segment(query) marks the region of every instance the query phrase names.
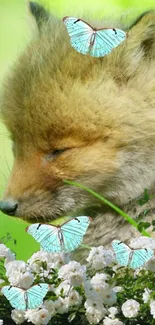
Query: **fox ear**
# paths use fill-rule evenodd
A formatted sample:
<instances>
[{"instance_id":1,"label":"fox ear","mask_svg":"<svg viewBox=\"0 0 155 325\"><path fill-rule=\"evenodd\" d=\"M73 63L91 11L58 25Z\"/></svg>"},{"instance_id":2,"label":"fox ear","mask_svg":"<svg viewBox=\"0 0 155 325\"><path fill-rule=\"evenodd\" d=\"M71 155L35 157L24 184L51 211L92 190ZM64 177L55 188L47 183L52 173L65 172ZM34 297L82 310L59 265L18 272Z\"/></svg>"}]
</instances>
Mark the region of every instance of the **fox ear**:
<instances>
[{"instance_id":1,"label":"fox ear","mask_svg":"<svg viewBox=\"0 0 155 325\"><path fill-rule=\"evenodd\" d=\"M48 21L50 17L50 15L46 9L42 6L35 2L31 1L28 3L29 11L33 17L34 17L39 30L40 31L41 31L42 25L47 22L48 22Z\"/></svg>"},{"instance_id":2,"label":"fox ear","mask_svg":"<svg viewBox=\"0 0 155 325\"><path fill-rule=\"evenodd\" d=\"M129 77L135 73L138 69L146 66L146 64L152 60L155 60L155 11L144 12L140 17L139 16L136 20L129 28L128 31L127 38L122 54L122 60L121 65L122 67L122 62L123 63L125 74Z\"/></svg>"}]
</instances>

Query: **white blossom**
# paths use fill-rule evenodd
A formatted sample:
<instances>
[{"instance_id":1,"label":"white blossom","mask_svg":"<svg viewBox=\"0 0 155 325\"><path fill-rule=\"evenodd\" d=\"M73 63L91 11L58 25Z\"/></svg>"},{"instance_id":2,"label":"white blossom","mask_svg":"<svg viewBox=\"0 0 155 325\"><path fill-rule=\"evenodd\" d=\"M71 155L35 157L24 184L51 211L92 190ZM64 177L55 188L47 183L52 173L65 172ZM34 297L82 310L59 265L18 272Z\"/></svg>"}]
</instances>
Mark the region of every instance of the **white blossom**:
<instances>
[{"instance_id":1,"label":"white blossom","mask_svg":"<svg viewBox=\"0 0 155 325\"><path fill-rule=\"evenodd\" d=\"M81 305L82 301L82 298L76 290L71 290L69 293L69 306L77 306Z\"/></svg>"},{"instance_id":2,"label":"white blossom","mask_svg":"<svg viewBox=\"0 0 155 325\"><path fill-rule=\"evenodd\" d=\"M25 312L24 311L14 310L16 309L12 310L11 315L11 317L16 324L22 324L25 320Z\"/></svg>"},{"instance_id":3,"label":"white blossom","mask_svg":"<svg viewBox=\"0 0 155 325\"><path fill-rule=\"evenodd\" d=\"M6 274L11 285L20 287L24 289L28 289L32 284L34 280L34 277L29 267L25 262L21 261L11 261L13 262L9 262L6 267Z\"/></svg>"},{"instance_id":4,"label":"white blossom","mask_svg":"<svg viewBox=\"0 0 155 325\"><path fill-rule=\"evenodd\" d=\"M109 317L113 319L114 319L116 314L118 314L118 309L115 307L110 307L109 309L108 307Z\"/></svg>"},{"instance_id":5,"label":"white blossom","mask_svg":"<svg viewBox=\"0 0 155 325\"><path fill-rule=\"evenodd\" d=\"M149 299L150 301L150 297L151 289L150 291L147 287L146 289L145 287L144 292L142 296L142 300L143 298L144 303L148 303Z\"/></svg>"},{"instance_id":6,"label":"white blossom","mask_svg":"<svg viewBox=\"0 0 155 325\"><path fill-rule=\"evenodd\" d=\"M61 314L66 313L69 311L69 299L68 297L64 298L60 297L55 301L54 300L54 305L56 312Z\"/></svg>"},{"instance_id":7,"label":"white blossom","mask_svg":"<svg viewBox=\"0 0 155 325\"><path fill-rule=\"evenodd\" d=\"M128 300L124 303L123 304L121 310L122 308L122 312L125 317L128 318L136 317L138 314L140 308L140 304L135 300L134 299L130 299Z\"/></svg>"},{"instance_id":8,"label":"white blossom","mask_svg":"<svg viewBox=\"0 0 155 325\"><path fill-rule=\"evenodd\" d=\"M86 267L75 261L71 261L66 265L62 266L59 270L58 275L58 277L68 281L68 283L69 283L73 286L81 285L83 282L86 276Z\"/></svg>"},{"instance_id":9,"label":"white blossom","mask_svg":"<svg viewBox=\"0 0 155 325\"><path fill-rule=\"evenodd\" d=\"M47 309L51 316L54 316L56 313L55 305L53 301L51 300L45 300L43 306L43 308Z\"/></svg>"},{"instance_id":10,"label":"white blossom","mask_svg":"<svg viewBox=\"0 0 155 325\"><path fill-rule=\"evenodd\" d=\"M46 263L46 265L48 273L49 275L49 271L53 268L59 268L63 265L69 262L69 254L63 253L50 253L43 251L39 251L35 253L34 253L28 261L28 263L31 267L32 270L37 273L43 272L42 262Z\"/></svg>"},{"instance_id":11,"label":"white blossom","mask_svg":"<svg viewBox=\"0 0 155 325\"><path fill-rule=\"evenodd\" d=\"M86 317L90 324L96 324L100 322L106 314L106 310L101 302L100 304L90 301L92 300L87 299L84 305L86 309Z\"/></svg>"},{"instance_id":12,"label":"white blossom","mask_svg":"<svg viewBox=\"0 0 155 325\"><path fill-rule=\"evenodd\" d=\"M98 247L93 247L90 252L88 258L86 259L89 264L96 270L99 270L105 267L111 265L114 261L115 263L115 256L113 251L111 250L104 249L103 245Z\"/></svg>"},{"instance_id":13,"label":"white blossom","mask_svg":"<svg viewBox=\"0 0 155 325\"><path fill-rule=\"evenodd\" d=\"M44 325L48 324L51 319L51 316L47 309L43 308L41 309L29 310L25 312L25 317L28 322L31 322L36 325Z\"/></svg>"},{"instance_id":14,"label":"white blossom","mask_svg":"<svg viewBox=\"0 0 155 325\"><path fill-rule=\"evenodd\" d=\"M15 260L15 254L11 252L12 251L3 244L0 244L0 258L5 258L5 264L4 264L6 267L7 263L8 263Z\"/></svg>"},{"instance_id":15,"label":"white blossom","mask_svg":"<svg viewBox=\"0 0 155 325\"><path fill-rule=\"evenodd\" d=\"M69 292L71 288L71 286L66 280L62 282L61 282L59 286L55 289L55 293L57 296L60 295L61 291L62 292L64 296L68 296Z\"/></svg>"},{"instance_id":16,"label":"white blossom","mask_svg":"<svg viewBox=\"0 0 155 325\"><path fill-rule=\"evenodd\" d=\"M153 315L154 320L155 318L155 300L151 300L150 305L150 311L151 315Z\"/></svg>"},{"instance_id":17,"label":"white blossom","mask_svg":"<svg viewBox=\"0 0 155 325\"><path fill-rule=\"evenodd\" d=\"M154 250L155 248L155 239L149 237L143 236L139 236L141 237L138 237L131 239L130 244L131 248L136 249L144 248L149 249L149 248Z\"/></svg>"},{"instance_id":18,"label":"white blossom","mask_svg":"<svg viewBox=\"0 0 155 325\"><path fill-rule=\"evenodd\" d=\"M110 317L105 317L104 321L103 322L104 325L123 325L123 322L116 318L114 319L108 318Z\"/></svg>"},{"instance_id":19,"label":"white blossom","mask_svg":"<svg viewBox=\"0 0 155 325\"><path fill-rule=\"evenodd\" d=\"M0 319L0 325L3 325L3 321L4 320Z\"/></svg>"}]
</instances>

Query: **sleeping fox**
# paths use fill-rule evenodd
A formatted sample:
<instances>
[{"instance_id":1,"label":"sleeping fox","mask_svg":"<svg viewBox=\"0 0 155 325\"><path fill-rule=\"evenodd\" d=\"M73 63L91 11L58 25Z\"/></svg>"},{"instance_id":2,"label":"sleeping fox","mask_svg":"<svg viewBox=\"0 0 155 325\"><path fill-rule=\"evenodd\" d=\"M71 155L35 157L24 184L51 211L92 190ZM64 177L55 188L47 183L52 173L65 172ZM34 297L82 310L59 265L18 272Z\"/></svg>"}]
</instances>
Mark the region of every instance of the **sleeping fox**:
<instances>
[{"instance_id":1,"label":"sleeping fox","mask_svg":"<svg viewBox=\"0 0 155 325\"><path fill-rule=\"evenodd\" d=\"M63 183L64 179L74 180L100 193L134 217L138 216L146 206L139 206L138 200L143 194L146 187L152 195L150 206L155 208L155 201L153 197L155 190L155 43L155 12L144 13L127 29L128 35L127 40L113 50L111 54L102 58L96 58L78 53L71 47L69 37L63 22L50 14L41 6L31 1L28 8L35 19L38 31L5 80L3 93L1 101L1 116L10 133L13 145L14 164L3 199L0 203L0 208L4 213L21 218L30 222L49 222L61 216L89 215L94 219L85 237L85 243L93 245L108 245L115 238L125 241L131 238L135 233L134 229L113 211L85 191Z\"/></svg>"}]
</instances>

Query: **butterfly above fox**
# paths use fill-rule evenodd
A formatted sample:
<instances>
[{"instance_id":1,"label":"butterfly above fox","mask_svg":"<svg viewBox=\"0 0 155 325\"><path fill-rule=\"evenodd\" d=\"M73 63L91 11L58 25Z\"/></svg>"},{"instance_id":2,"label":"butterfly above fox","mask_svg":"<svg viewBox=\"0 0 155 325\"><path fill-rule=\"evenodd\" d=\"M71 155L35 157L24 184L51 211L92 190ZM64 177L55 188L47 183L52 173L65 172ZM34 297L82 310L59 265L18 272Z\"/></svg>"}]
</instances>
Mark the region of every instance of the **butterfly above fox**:
<instances>
[{"instance_id":1,"label":"butterfly above fox","mask_svg":"<svg viewBox=\"0 0 155 325\"><path fill-rule=\"evenodd\" d=\"M72 17L65 17L64 16L63 21L66 26L69 35L71 40L70 41L73 48L78 52L85 55L88 54L92 56L93 57L103 57L106 55L110 54L114 48L115 48L123 42L126 38L126 32L120 29L112 28L99 28L101 29L94 28L89 24L83 20L78 18Z\"/></svg>"}]
</instances>

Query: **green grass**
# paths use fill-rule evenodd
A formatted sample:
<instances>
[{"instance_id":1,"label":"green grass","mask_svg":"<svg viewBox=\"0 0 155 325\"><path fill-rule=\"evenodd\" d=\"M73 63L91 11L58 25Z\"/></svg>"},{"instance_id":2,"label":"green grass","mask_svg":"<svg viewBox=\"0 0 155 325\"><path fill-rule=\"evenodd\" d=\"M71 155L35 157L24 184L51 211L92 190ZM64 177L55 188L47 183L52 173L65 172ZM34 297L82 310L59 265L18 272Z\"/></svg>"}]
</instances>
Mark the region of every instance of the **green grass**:
<instances>
[{"instance_id":1,"label":"green grass","mask_svg":"<svg viewBox=\"0 0 155 325\"><path fill-rule=\"evenodd\" d=\"M4 76L20 52L21 52L28 40L30 35L28 25L28 20L26 19L25 0L0 0L0 81L1 83ZM97 0L93 1L87 0L45 0L41 2L47 5L53 13L60 16L73 14L78 12L82 14L85 12L95 17L98 16L103 18L105 13L115 12L119 13L126 9L132 8L132 11L142 11L143 8L148 9L152 8L154 5L154 0L148 1L144 0L138 4L137 0L130 1L118 0ZM38 247L34 240L25 232L25 227L28 225L22 221L7 216L0 213L0 238L9 232L13 238L17 239L17 243L16 248L11 242L7 244L16 251L18 259L27 259ZM0 124L0 194L1 196L6 185L7 181L13 161L11 149L11 144L7 136L7 132L2 124Z\"/></svg>"}]
</instances>

